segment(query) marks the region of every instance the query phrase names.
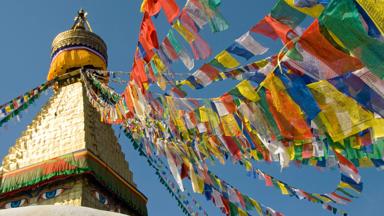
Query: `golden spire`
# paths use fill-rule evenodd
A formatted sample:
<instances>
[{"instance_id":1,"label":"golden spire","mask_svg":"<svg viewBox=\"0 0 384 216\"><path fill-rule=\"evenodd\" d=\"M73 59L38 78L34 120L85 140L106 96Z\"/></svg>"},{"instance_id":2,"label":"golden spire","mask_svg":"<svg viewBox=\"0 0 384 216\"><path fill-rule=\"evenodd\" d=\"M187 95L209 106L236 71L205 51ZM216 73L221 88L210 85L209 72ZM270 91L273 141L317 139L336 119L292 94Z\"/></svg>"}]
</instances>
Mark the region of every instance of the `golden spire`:
<instances>
[{"instance_id":1,"label":"golden spire","mask_svg":"<svg viewBox=\"0 0 384 216\"><path fill-rule=\"evenodd\" d=\"M108 57L107 54L107 47L104 41L96 34L92 30L87 18L87 13L82 8L78 13L74 20L74 24L72 25L71 29L60 33L55 37L52 43L51 58L51 64L47 79L50 80L65 73L66 73L75 68L89 67L106 70Z\"/></svg>"},{"instance_id":2,"label":"golden spire","mask_svg":"<svg viewBox=\"0 0 384 216\"><path fill-rule=\"evenodd\" d=\"M72 29L76 30L77 29L83 29L84 29L84 31L86 26L90 32L93 32L91 27L87 19L87 12L82 9L81 8L78 12L78 14L75 18L74 20L75 22L72 27Z\"/></svg>"}]
</instances>

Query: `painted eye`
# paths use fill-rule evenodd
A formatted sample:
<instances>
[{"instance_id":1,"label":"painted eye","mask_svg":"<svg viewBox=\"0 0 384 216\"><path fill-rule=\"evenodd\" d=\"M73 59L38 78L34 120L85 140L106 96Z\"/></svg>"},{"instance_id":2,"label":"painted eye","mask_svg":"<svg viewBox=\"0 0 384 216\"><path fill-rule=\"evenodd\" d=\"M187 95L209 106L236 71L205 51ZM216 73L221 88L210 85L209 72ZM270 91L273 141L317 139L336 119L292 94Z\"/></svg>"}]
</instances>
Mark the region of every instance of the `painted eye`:
<instances>
[{"instance_id":1,"label":"painted eye","mask_svg":"<svg viewBox=\"0 0 384 216\"><path fill-rule=\"evenodd\" d=\"M61 188L59 189L55 189L50 191L44 192L45 193L41 194L41 198L45 200L51 199L56 197L60 195L60 194L65 190Z\"/></svg>"},{"instance_id":2,"label":"painted eye","mask_svg":"<svg viewBox=\"0 0 384 216\"><path fill-rule=\"evenodd\" d=\"M5 204L4 208L8 209L9 208L15 208L23 206L27 203L27 201L24 197L23 199L16 200L9 202L6 204Z\"/></svg>"},{"instance_id":3,"label":"painted eye","mask_svg":"<svg viewBox=\"0 0 384 216\"><path fill-rule=\"evenodd\" d=\"M96 191L94 192L95 194L95 196L98 201L103 204L106 205L108 204L108 199L102 194Z\"/></svg>"}]
</instances>

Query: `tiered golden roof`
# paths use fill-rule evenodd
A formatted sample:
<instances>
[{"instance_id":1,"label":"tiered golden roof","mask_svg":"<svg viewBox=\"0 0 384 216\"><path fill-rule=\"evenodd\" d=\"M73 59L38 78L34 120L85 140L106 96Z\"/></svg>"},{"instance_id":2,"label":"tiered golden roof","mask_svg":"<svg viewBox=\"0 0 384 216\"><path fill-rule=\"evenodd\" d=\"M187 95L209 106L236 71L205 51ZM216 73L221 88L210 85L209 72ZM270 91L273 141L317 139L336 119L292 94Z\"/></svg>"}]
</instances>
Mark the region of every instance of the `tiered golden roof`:
<instances>
[{"instance_id":1,"label":"tiered golden roof","mask_svg":"<svg viewBox=\"0 0 384 216\"><path fill-rule=\"evenodd\" d=\"M51 50L51 65L48 74L47 80L51 80L70 71L83 67L105 70L107 66L108 55L107 54L107 47L104 41L96 34L92 32L92 29L86 17L87 13L83 10L80 10L71 29L60 33L53 39Z\"/></svg>"}]
</instances>

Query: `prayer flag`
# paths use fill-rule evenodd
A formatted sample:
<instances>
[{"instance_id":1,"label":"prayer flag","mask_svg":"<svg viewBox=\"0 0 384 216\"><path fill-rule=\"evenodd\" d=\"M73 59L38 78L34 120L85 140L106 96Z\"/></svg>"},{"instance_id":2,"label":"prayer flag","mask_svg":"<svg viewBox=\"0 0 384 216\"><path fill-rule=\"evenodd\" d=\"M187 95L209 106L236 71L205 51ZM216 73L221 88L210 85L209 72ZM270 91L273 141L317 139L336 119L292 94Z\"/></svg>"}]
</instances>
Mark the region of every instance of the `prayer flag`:
<instances>
[{"instance_id":1,"label":"prayer flag","mask_svg":"<svg viewBox=\"0 0 384 216\"><path fill-rule=\"evenodd\" d=\"M225 50L221 52L215 57L215 58L212 62L214 65L225 70L226 69L231 69L236 67L240 65L241 64L226 51Z\"/></svg>"},{"instance_id":2,"label":"prayer flag","mask_svg":"<svg viewBox=\"0 0 384 216\"><path fill-rule=\"evenodd\" d=\"M229 94L230 94L233 96L235 96L241 99L245 99L254 102L258 101L260 98L255 89L250 83L248 80L243 80L243 81L236 85L236 86L234 89L230 90Z\"/></svg>"},{"instance_id":3,"label":"prayer flag","mask_svg":"<svg viewBox=\"0 0 384 216\"><path fill-rule=\"evenodd\" d=\"M157 0L159 1L164 12L166 16L169 23L172 23L174 20L178 15L180 11L179 7L178 6L175 1L176 0Z\"/></svg>"},{"instance_id":4,"label":"prayer flag","mask_svg":"<svg viewBox=\"0 0 384 216\"><path fill-rule=\"evenodd\" d=\"M142 3L141 8L141 12L146 13L148 13L149 16L153 16L158 14L161 8L161 6L159 0L144 0Z\"/></svg>"},{"instance_id":5,"label":"prayer flag","mask_svg":"<svg viewBox=\"0 0 384 216\"><path fill-rule=\"evenodd\" d=\"M306 1L289 0L285 0L288 5L303 13L308 15L314 17L314 18L319 17L324 8L324 6L317 2L320 2L318 1L312 1L304 0ZM296 2L305 2L304 4L300 4ZM310 2L309 4L307 3ZM313 3L314 2L316 3Z\"/></svg>"},{"instance_id":6,"label":"prayer flag","mask_svg":"<svg viewBox=\"0 0 384 216\"><path fill-rule=\"evenodd\" d=\"M140 30L139 39L139 40L141 44L149 49L154 49L154 48L158 49L159 47L158 39L157 36L156 29L150 17L146 12L143 17L143 19Z\"/></svg>"},{"instance_id":7,"label":"prayer flag","mask_svg":"<svg viewBox=\"0 0 384 216\"><path fill-rule=\"evenodd\" d=\"M176 20L176 21L172 26L184 39L190 43L195 40L195 36L194 36L193 32L189 31L179 20Z\"/></svg>"},{"instance_id":8,"label":"prayer flag","mask_svg":"<svg viewBox=\"0 0 384 216\"><path fill-rule=\"evenodd\" d=\"M344 95L328 82L324 80L307 85L311 91L321 110L318 117L324 125L333 141L336 142L371 127L374 118L373 113L367 111L360 106L356 101L349 97Z\"/></svg>"},{"instance_id":9,"label":"prayer flag","mask_svg":"<svg viewBox=\"0 0 384 216\"><path fill-rule=\"evenodd\" d=\"M266 48L256 41L252 36L249 31L248 31L240 37L235 40L235 41L246 49L254 55L261 55L267 52L268 50L268 48Z\"/></svg>"},{"instance_id":10,"label":"prayer flag","mask_svg":"<svg viewBox=\"0 0 384 216\"><path fill-rule=\"evenodd\" d=\"M354 71L361 68L363 66L359 60L353 57L334 47L323 35L320 31L318 20L315 20L307 29L300 38L299 43L306 51L326 64L333 70L338 74L342 74L348 72Z\"/></svg>"},{"instance_id":11,"label":"prayer flag","mask_svg":"<svg viewBox=\"0 0 384 216\"><path fill-rule=\"evenodd\" d=\"M227 52L228 50L228 52L244 58L247 60L248 60L254 56L254 54L245 49L236 43L233 43L231 46L226 49Z\"/></svg>"},{"instance_id":12,"label":"prayer flag","mask_svg":"<svg viewBox=\"0 0 384 216\"><path fill-rule=\"evenodd\" d=\"M280 37L284 44L288 42L293 38L291 37L296 35L290 27L282 23L275 19L270 16L266 16L266 17L254 26L251 29L252 32L258 33L267 37L269 37L275 40Z\"/></svg>"}]
</instances>

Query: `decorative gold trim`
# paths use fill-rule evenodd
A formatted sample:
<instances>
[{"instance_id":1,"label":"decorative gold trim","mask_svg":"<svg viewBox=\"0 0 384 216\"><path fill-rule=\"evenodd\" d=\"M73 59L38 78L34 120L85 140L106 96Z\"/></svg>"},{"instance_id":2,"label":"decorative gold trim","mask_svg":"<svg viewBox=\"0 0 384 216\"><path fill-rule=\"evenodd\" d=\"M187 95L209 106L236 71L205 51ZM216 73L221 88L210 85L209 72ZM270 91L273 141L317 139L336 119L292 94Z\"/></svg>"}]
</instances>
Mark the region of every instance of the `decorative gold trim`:
<instances>
[{"instance_id":1,"label":"decorative gold trim","mask_svg":"<svg viewBox=\"0 0 384 216\"><path fill-rule=\"evenodd\" d=\"M88 47L95 50L101 54L105 59L107 61L108 58L107 53L107 47L105 43L99 36L92 32L79 28L75 29L73 29L59 33L54 39L52 43L51 57L54 57L53 56L57 50L70 46L80 45Z\"/></svg>"}]
</instances>

